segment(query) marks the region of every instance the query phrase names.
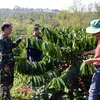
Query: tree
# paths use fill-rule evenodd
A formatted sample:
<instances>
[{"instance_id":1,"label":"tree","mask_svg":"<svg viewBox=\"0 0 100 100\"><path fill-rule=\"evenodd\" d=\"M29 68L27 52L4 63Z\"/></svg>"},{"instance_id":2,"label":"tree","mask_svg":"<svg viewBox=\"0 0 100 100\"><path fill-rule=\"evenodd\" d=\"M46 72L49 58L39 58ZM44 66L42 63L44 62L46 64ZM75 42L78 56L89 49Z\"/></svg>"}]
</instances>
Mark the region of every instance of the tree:
<instances>
[{"instance_id":1,"label":"tree","mask_svg":"<svg viewBox=\"0 0 100 100\"><path fill-rule=\"evenodd\" d=\"M100 14L100 2L96 2L98 3L95 3L95 7L96 11Z\"/></svg>"}]
</instances>

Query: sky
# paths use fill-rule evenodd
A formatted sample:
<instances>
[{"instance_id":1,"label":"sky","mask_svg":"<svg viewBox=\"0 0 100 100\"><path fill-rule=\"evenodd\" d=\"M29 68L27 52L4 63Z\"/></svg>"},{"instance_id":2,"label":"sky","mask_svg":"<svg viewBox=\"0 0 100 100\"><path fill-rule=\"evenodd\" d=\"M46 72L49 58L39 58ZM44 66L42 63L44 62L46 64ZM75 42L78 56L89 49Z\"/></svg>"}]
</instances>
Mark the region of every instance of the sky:
<instances>
[{"instance_id":1,"label":"sky","mask_svg":"<svg viewBox=\"0 0 100 100\"><path fill-rule=\"evenodd\" d=\"M25 8L44 8L55 9L64 10L73 5L73 0L2 0L2 2L0 4L0 8L8 8L12 9L16 6L20 6L22 9L22 7ZM82 3L83 4L87 5L91 3L99 2L100 0L83 0L81 1Z\"/></svg>"}]
</instances>

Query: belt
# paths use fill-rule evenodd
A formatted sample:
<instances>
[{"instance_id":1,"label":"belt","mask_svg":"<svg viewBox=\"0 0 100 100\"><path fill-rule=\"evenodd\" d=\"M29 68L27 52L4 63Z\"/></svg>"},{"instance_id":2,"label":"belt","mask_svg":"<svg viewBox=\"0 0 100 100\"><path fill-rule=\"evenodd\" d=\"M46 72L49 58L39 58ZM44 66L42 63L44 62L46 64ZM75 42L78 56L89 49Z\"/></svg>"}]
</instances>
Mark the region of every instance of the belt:
<instances>
[{"instance_id":1,"label":"belt","mask_svg":"<svg viewBox=\"0 0 100 100\"><path fill-rule=\"evenodd\" d=\"M100 65L94 65L95 68L100 68Z\"/></svg>"}]
</instances>

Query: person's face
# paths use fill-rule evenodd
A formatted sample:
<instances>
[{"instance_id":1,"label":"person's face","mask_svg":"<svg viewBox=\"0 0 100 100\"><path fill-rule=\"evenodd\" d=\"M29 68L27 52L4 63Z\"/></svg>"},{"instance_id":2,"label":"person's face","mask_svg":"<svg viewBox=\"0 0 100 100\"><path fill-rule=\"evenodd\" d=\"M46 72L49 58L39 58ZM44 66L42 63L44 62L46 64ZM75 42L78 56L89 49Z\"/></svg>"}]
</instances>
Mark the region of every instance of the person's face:
<instances>
[{"instance_id":1,"label":"person's face","mask_svg":"<svg viewBox=\"0 0 100 100\"><path fill-rule=\"evenodd\" d=\"M7 27L9 28L5 28L5 31L7 35L11 35L10 34L12 31L12 26Z\"/></svg>"},{"instance_id":2,"label":"person's face","mask_svg":"<svg viewBox=\"0 0 100 100\"><path fill-rule=\"evenodd\" d=\"M34 33L35 31L35 35L39 36L40 33L39 30L35 30Z\"/></svg>"},{"instance_id":3,"label":"person's face","mask_svg":"<svg viewBox=\"0 0 100 100\"><path fill-rule=\"evenodd\" d=\"M96 36L97 39L100 40L100 32L96 33L93 35Z\"/></svg>"}]
</instances>

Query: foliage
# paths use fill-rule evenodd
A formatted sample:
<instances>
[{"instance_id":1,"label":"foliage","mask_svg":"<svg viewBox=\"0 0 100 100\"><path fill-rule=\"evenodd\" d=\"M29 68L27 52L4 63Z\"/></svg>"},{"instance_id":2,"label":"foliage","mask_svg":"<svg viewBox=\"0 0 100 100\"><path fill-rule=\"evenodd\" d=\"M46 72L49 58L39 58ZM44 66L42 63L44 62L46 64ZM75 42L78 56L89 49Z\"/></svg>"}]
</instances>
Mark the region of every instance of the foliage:
<instances>
[{"instance_id":1,"label":"foliage","mask_svg":"<svg viewBox=\"0 0 100 100\"><path fill-rule=\"evenodd\" d=\"M88 68L85 64L83 67L83 60L84 60L91 57L90 56L86 57L82 57L81 54L84 52L95 48L96 40L95 38L90 35L86 33L84 28L88 26L89 22L93 19L95 19L99 18L99 12L93 12L90 10L86 12L80 7L80 8L79 12L76 7L81 6L80 5L76 6L75 5L75 10L73 10L74 8L70 10L60 11L58 13L42 12L36 12L30 11L27 9L20 9L16 10L4 9L0 9L0 23L1 25L4 21L8 21L12 23L13 27L13 31L11 35L12 40L14 40L21 36L23 34L27 35L27 38L23 41L22 41L18 47L13 50L15 58L16 63L15 70L15 77L14 86L11 91L11 94L19 100L20 99L31 98L35 100L40 98L46 100L65 100L63 99L71 100L76 99L76 100L85 98L85 100L88 93L88 89L90 84L91 77L93 73L93 65ZM37 46L43 51L43 56L42 61L38 62L26 62L26 44L29 36L32 34L33 30L33 25L38 23L39 25L40 23L40 31L43 38L43 43L42 41L40 46L37 42ZM32 85L33 86L37 87L35 91L31 91L26 95L25 96L26 91L25 88L30 89ZM24 91L23 89L24 86Z\"/></svg>"},{"instance_id":2,"label":"foliage","mask_svg":"<svg viewBox=\"0 0 100 100\"><path fill-rule=\"evenodd\" d=\"M27 42L27 40L23 41L19 46L19 52L20 52L18 56L15 56L16 66L15 65L15 70L22 75L27 75L27 82L32 86L38 87L33 98L35 99L36 98L45 98L49 100L55 100L58 98L68 98L72 99L74 98L78 99L79 98L84 98L82 97L87 96L88 92L87 91L89 86L89 83L87 83L88 77L83 80L82 76L85 75L90 75L90 77L93 73L93 70L91 66L88 71L85 67L85 64L83 67L83 60L84 60L90 57L87 57L85 58L81 56L82 52L93 49L95 48L96 40L97 39L93 37L89 34L86 34L85 29L77 27L67 27L63 29L57 28L55 28L51 30L42 26L41 27L41 34L43 38L43 43L42 41L40 46L38 41L35 46L38 46L43 52L43 57L41 61L39 62L27 62L25 56L25 46ZM17 51L14 51L15 53L16 55ZM88 84L88 85L85 85L85 83ZM75 81L78 80L79 82ZM90 73L87 72L90 71ZM77 84L77 85L74 84L78 83ZM20 56L22 57L17 57ZM40 89L41 91L38 90ZM60 93L60 97L59 95Z\"/></svg>"},{"instance_id":3,"label":"foliage","mask_svg":"<svg viewBox=\"0 0 100 100\"><path fill-rule=\"evenodd\" d=\"M36 91L32 90L32 88L30 84L30 80L28 76L26 75L21 75L15 72L14 85L12 89L11 90L11 94L13 98L14 96L14 99L19 100L23 100L21 99L25 100L23 99L28 99L28 100L32 98L35 92Z\"/></svg>"},{"instance_id":4,"label":"foliage","mask_svg":"<svg viewBox=\"0 0 100 100\"><path fill-rule=\"evenodd\" d=\"M89 11L83 11L86 9L84 5L82 5L81 7L80 2L78 2L77 6L74 5L67 10L63 10L55 13L51 12L43 12L39 11L39 12L34 11L34 9L21 9L21 8L16 10L12 9L14 10L8 9L0 9L0 24L1 24L6 21L7 21L11 22L14 26L14 33L16 29L17 30L15 27L18 26L19 26L18 31L21 28L26 27L23 29L26 29L28 28L30 29L26 31L32 32L30 30L32 29L33 25L38 23L39 24L47 27L50 28L58 27L63 28L67 26L67 27L69 26L73 26L84 27L88 26L89 22L94 19L99 19L99 13L97 9L97 12L92 11L93 7L90 3L88 10ZM98 6L96 6L95 8L96 10ZM30 26L31 28L29 28ZM74 10L75 9L77 10Z\"/></svg>"}]
</instances>

